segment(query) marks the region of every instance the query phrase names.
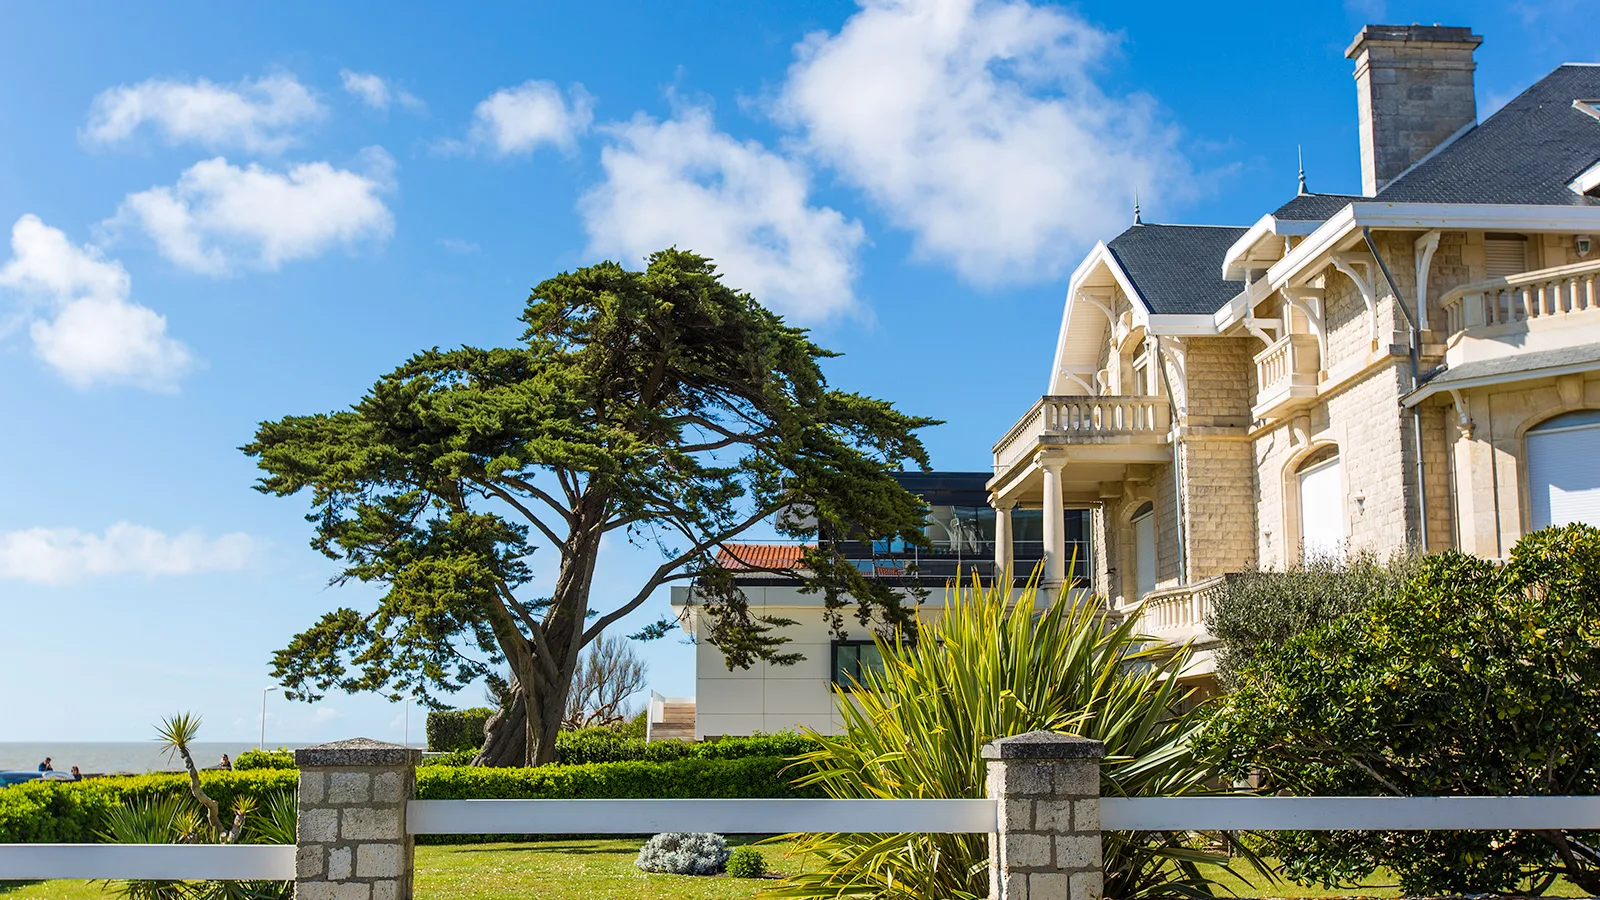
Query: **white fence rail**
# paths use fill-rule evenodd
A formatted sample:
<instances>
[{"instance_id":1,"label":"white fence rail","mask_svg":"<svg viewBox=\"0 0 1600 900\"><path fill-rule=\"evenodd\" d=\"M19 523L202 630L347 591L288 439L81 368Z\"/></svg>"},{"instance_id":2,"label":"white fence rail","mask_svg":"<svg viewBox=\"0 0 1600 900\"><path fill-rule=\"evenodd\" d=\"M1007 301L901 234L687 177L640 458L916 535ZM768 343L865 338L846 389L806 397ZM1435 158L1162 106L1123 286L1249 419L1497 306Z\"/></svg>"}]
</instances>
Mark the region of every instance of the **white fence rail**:
<instances>
[{"instance_id":1,"label":"white fence rail","mask_svg":"<svg viewBox=\"0 0 1600 900\"><path fill-rule=\"evenodd\" d=\"M705 831L729 834L763 834L797 832L855 832L986 833L996 831L996 802L986 799L889 800L785 799L595 800L412 800L407 806L406 825L411 834L643 834L667 831Z\"/></svg>"},{"instance_id":2,"label":"white fence rail","mask_svg":"<svg viewBox=\"0 0 1600 900\"><path fill-rule=\"evenodd\" d=\"M1600 797L1574 796L1522 797L1266 797L1221 796L1166 798L1102 798L1101 823L1103 830L1240 831L1304 830L1309 831L1373 830L1507 830L1600 829Z\"/></svg>"},{"instance_id":3,"label":"white fence rail","mask_svg":"<svg viewBox=\"0 0 1600 900\"><path fill-rule=\"evenodd\" d=\"M288 845L50 844L0 844L0 880L85 879L215 880L294 880L296 873L296 846Z\"/></svg>"}]
</instances>

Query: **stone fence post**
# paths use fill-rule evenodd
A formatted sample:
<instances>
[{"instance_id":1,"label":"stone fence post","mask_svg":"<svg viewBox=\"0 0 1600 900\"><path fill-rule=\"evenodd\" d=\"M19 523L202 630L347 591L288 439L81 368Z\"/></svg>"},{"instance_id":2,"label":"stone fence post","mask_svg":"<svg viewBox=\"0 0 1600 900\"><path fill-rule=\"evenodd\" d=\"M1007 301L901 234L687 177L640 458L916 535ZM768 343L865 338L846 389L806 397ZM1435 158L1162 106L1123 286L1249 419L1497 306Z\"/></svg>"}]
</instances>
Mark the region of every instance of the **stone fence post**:
<instances>
[{"instance_id":1,"label":"stone fence post","mask_svg":"<svg viewBox=\"0 0 1600 900\"><path fill-rule=\"evenodd\" d=\"M1101 900L1103 893L1102 853L1100 831L1100 761L1105 752L1102 742L1050 732L1039 731L990 741L981 750L987 765L987 795L998 803L998 832L990 838L990 900Z\"/></svg>"},{"instance_id":2,"label":"stone fence post","mask_svg":"<svg viewBox=\"0 0 1600 900\"><path fill-rule=\"evenodd\" d=\"M406 806L415 795L415 769L421 758L421 751L361 737L297 750L294 758L299 771L296 900L412 900L413 840L406 828Z\"/></svg>"}]
</instances>

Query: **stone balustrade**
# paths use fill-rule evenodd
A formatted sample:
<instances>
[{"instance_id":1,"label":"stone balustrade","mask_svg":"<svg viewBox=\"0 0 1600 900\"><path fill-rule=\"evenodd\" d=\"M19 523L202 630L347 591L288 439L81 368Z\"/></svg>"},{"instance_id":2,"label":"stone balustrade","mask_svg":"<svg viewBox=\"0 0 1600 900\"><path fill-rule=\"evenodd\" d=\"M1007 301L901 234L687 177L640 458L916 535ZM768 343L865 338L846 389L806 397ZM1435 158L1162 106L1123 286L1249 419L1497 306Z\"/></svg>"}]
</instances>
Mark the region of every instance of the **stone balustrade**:
<instances>
[{"instance_id":1,"label":"stone balustrade","mask_svg":"<svg viewBox=\"0 0 1600 900\"><path fill-rule=\"evenodd\" d=\"M1511 324L1600 309L1600 259L1545 269L1460 286L1444 295L1439 303L1445 312L1448 332L1453 336L1475 327Z\"/></svg>"},{"instance_id":2,"label":"stone balustrade","mask_svg":"<svg viewBox=\"0 0 1600 900\"><path fill-rule=\"evenodd\" d=\"M1097 443L1143 437L1163 441L1171 426L1170 409L1166 398L1134 395L1101 395L1097 396L1043 396L993 447L995 468L999 472L1026 459L1039 443Z\"/></svg>"}]
</instances>

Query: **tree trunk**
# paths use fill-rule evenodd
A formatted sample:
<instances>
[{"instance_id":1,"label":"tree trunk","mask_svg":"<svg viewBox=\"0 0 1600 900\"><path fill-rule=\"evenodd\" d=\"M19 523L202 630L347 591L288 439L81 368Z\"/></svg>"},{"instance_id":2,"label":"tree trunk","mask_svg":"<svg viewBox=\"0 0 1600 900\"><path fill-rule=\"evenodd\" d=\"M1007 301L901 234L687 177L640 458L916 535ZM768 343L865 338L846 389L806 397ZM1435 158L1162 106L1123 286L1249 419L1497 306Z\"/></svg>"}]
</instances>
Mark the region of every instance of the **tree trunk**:
<instances>
[{"instance_id":1,"label":"tree trunk","mask_svg":"<svg viewBox=\"0 0 1600 900\"><path fill-rule=\"evenodd\" d=\"M494 713L485 724L483 745L471 765L494 767L513 767L525 765L526 708L524 695L517 686L517 680L513 678L511 690L512 702L509 707L503 707Z\"/></svg>"},{"instance_id":2,"label":"tree trunk","mask_svg":"<svg viewBox=\"0 0 1600 900\"><path fill-rule=\"evenodd\" d=\"M566 702L566 691L542 689L536 679L524 680L514 673L508 690L513 702L494 713L485 724L484 744L473 760L472 765L495 767L536 766L556 762L556 738L562 725ZM530 731L528 711L534 709L533 727Z\"/></svg>"}]
</instances>

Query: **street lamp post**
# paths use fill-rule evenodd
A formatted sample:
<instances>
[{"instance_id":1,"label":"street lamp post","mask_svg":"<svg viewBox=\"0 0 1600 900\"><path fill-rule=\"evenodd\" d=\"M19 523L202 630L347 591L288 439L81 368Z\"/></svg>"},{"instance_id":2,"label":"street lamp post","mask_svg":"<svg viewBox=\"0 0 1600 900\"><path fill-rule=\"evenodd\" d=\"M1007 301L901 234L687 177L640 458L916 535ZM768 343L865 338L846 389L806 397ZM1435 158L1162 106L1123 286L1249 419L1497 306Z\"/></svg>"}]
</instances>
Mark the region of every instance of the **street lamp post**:
<instances>
[{"instance_id":1,"label":"street lamp post","mask_svg":"<svg viewBox=\"0 0 1600 900\"><path fill-rule=\"evenodd\" d=\"M278 688L278 685L270 685L262 689L262 705L260 727L260 742L258 745L258 750L264 751L264 743L268 693Z\"/></svg>"},{"instance_id":2,"label":"street lamp post","mask_svg":"<svg viewBox=\"0 0 1600 900\"><path fill-rule=\"evenodd\" d=\"M404 738L404 746L410 748L409 737L409 705L410 699L406 696L405 701Z\"/></svg>"}]
</instances>

